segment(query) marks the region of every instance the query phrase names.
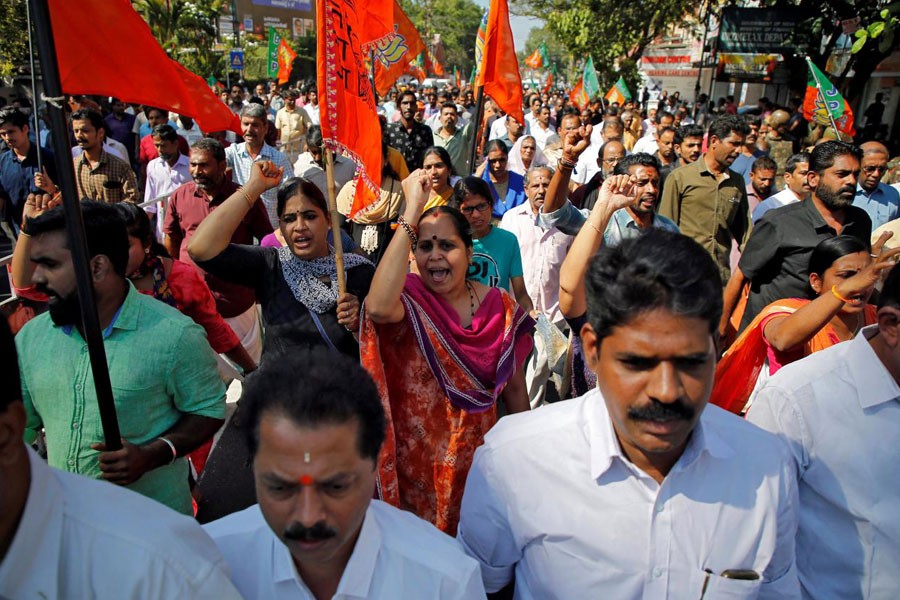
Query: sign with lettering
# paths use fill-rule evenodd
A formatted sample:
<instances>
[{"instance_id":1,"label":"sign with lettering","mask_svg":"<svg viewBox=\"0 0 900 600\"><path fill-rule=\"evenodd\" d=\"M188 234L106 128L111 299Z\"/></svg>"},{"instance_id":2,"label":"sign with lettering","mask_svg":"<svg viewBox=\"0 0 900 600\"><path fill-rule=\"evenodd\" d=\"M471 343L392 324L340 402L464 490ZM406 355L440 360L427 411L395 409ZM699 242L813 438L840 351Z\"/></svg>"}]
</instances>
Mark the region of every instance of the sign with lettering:
<instances>
[{"instance_id":1,"label":"sign with lettering","mask_svg":"<svg viewBox=\"0 0 900 600\"><path fill-rule=\"evenodd\" d=\"M796 10L771 8L744 8L728 7L722 9L722 20L719 38L719 51L729 53L768 54L790 54L795 51L791 42L798 20Z\"/></svg>"}]
</instances>

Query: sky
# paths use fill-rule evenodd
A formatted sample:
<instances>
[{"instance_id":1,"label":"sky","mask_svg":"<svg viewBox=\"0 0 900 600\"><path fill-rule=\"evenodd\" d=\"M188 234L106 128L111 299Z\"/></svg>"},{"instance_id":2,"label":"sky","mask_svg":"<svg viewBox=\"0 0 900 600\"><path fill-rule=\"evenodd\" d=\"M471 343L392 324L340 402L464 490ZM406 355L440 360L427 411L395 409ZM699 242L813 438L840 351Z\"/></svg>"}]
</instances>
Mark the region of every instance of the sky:
<instances>
[{"instance_id":1,"label":"sky","mask_svg":"<svg viewBox=\"0 0 900 600\"><path fill-rule=\"evenodd\" d=\"M515 43L515 47L517 51L523 50L531 29L541 27L543 23L541 19L530 17L524 17L511 15L510 20L511 27ZM474 0L476 4L485 8L489 6L490 0Z\"/></svg>"}]
</instances>

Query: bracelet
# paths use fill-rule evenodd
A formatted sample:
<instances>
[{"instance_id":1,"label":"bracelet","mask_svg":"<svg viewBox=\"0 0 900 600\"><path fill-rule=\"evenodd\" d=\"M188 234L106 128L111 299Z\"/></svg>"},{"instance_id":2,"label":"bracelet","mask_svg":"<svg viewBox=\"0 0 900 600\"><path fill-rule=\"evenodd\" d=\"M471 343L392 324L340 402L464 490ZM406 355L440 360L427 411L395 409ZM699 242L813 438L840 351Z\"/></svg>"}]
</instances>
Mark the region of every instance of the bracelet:
<instances>
[{"instance_id":1,"label":"bracelet","mask_svg":"<svg viewBox=\"0 0 900 600\"><path fill-rule=\"evenodd\" d=\"M558 161L558 168L561 169L573 170L576 166L576 162L561 157Z\"/></svg>"},{"instance_id":2,"label":"bracelet","mask_svg":"<svg viewBox=\"0 0 900 600\"><path fill-rule=\"evenodd\" d=\"M173 464L178 457L177 450L173 442L165 437L158 437L158 439L164 442L170 449L172 453L172 460L167 464Z\"/></svg>"},{"instance_id":3,"label":"bracelet","mask_svg":"<svg viewBox=\"0 0 900 600\"><path fill-rule=\"evenodd\" d=\"M591 226L596 232L602 236L603 234L604 236L604 232L602 231L588 219L586 220L587 224Z\"/></svg>"},{"instance_id":4,"label":"bracelet","mask_svg":"<svg viewBox=\"0 0 900 600\"><path fill-rule=\"evenodd\" d=\"M874 259L878 259L880 255L876 254L870 253L870 257Z\"/></svg>"},{"instance_id":5,"label":"bracelet","mask_svg":"<svg viewBox=\"0 0 900 600\"><path fill-rule=\"evenodd\" d=\"M243 196L247 202L249 207L252 208L255 202L255 200L251 199L250 195L246 192L244 188L240 188L242 189L240 191Z\"/></svg>"},{"instance_id":6,"label":"bracelet","mask_svg":"<svg viewBox=\"0 0 900 600\"><path fill-rule=\"evenodd\" d=\"M843 303L847 303L851 302L851 300L844 297L839 294L836 289L836 285L833 285L831 289L831 294Z\"/></svg>"},{"instance_id":7,"label":"bracelet","mask_svg":"<svg viewBox=\"0 0 900 600\"><path fill-rule=\"evenodd\" d=\"M397 223L404 229L412 244L413 251L416 247L418 242L418 236L413 225L411 225L402 215L397 217Z\"/></svg>"}]
</instances>

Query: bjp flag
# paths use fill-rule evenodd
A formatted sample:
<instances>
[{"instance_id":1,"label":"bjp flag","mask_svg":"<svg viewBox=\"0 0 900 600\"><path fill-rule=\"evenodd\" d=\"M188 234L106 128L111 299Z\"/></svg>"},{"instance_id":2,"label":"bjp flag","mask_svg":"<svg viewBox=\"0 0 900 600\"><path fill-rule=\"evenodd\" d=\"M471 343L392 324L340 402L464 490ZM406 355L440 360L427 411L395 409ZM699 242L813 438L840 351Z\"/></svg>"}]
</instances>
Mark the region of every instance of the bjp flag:
<instances>
[{"instance_id":1,"label":"bjp flag","mask_svg":"<svg viewBox=\"0 0 900 600\"><path fill-rule=\"evenodd\" d=\"M279 42L277 59L278 67L277 75L279 84L283 84L289 81L293 63L297 55L287 43L283 37Z\"/></svg>"},{"instance_id":2,"label":"bjp flag","mask_svg":"<svg viewBox=\"0 0 900 600\"><path fill-rule=\"evenodd\" d=\"M543 58L541 54L539 47L530 55L525 59L525 63L529 68L534 69L540 69L543 65Z\"/></svg>"},{"instance_id":3,"label":"bjp flag","mask_svg":"<svg viewBox=\"0 0 900 600\"><path fill-rule=\"evenodd\" d=\"M381 96L385 96L400 76L407 72L409 63L425 49L425 44L415 27L403 11L398 2L394 0L393 4L394 36L388 41L382 40L374 46L375 70L375 85L377 93Z\"/></svg>"},{"instance_id":4,"label":"bjp flag","mask_svg":"<svg viewBox=\"0 0 900 600\"><path fill-rule=\"evenodd\" d=\"M519 123L524 123L522 83L515 51L513 36L509 21L509 12L507 0L491 0L488 16L482 60L476 82L476 86L483 86L484 94L492 98L508 115L512 115Z\"/></svg>"},{"instance_id":5,"label":"bjp flag","mask_svg":"<svg viewBox=\"0 0 900 600\"><path fill-rule=\"evenodd\" d=\"M590 97L587 93L584 88L583 78L579 78L578 82L570 93L570 101L580 110L582 109L590 103Z\"/></svg>"},{"instance_id":6,"label":"bjp flag","mask_svg":"<svg viewBox=\"0 0 900 600\"><path fill-rule=\"evenodd\" d=\"M317 80L320 97L324 96L324 101L320 103L320 118L323 141L326 147L341 153L357 164L357 186L349 218L379 198L382 166L381 131L373 91L365 65L365 56L361 47L362 39L374 39L364 30L365 14L353 0L317 0L315 12L318 16L317 49Z\"/></svg>"}]
</instances>

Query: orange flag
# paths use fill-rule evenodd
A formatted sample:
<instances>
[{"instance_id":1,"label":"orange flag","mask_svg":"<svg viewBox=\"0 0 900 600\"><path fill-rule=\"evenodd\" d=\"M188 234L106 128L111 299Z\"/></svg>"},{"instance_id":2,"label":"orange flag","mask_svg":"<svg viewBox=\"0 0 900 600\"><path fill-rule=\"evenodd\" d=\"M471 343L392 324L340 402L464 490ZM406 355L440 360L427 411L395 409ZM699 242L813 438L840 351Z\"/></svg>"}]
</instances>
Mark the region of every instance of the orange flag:
<instances>
[{"instance_id":1,"label":"orange flag","mask_svg":"<svg viewBox=\"0 0 900 600\"><path fill-rule=\"evenodd\" d=\"M584 91L583 77L580 77L578 82L570 93L570 101L581 110L590 103L590 98L585 90Z\"/></svg>"},{"instance_id":2,"label":"orange flag","mask_svg":"<svg viewBox=\"0 0 900 600\"><path fill-rule=\"evenodd\" d=\"M379 42L374 48L375 66L375 85L377 93L381 96L385 96L397 79L407 71L408 66L419 54L425 50L425 44L415 27L403 11L398 2L394 0L393 15L394 24L393 29L395 34L391 40Z\"/></svg>"},{"instance_id":3,"label":"orange flag","mask_svg":"<svg viewBox=\"0 0 900 600\"><path fill-rule=\"evenodd\" d=\"M395 35L393 6L396 0L368 0L361 3L351 3L351 7L357 11L357 19L362 28L359 32L353 31L354 36L358 34L362 52L366 55L380 44L390 41Z\"/></svg>"},{"instance_id":4,"label":"orange flag","mask_svg":"<svg viewBox=\"0 0 900 600\"><path fill-rule=\"evenodd\" d=\"M534 52L525 59L525 62L528 67L532 69L540 69L543 65L543 59L540 52L540 48L536 48Z\"/></svg>"},{"instance_id":5,"label":"orange flag","mask_svg":"<svg viewBox=\"0 0 900 600\"><path fill-rule=\"evenodd\" d=\"M326 146L347 156L357 164L357 181L356 192L349 217L354 215L379 198L382 162L380 125L376 109L374 94L366 69L361 40L374 39L365 29L365 12L357 13L357 3L353 0L317 0L318 29L317 44L317 79L320 96L324 96L324 102L320 102L320 117L323 140Z\"/></svg>"},{"instance_id":6,"label":"orange flag","mask_svg":"<svg viewBox=\"0 0 900 600\"><path fill-rule=\"evenodd\" d=\"M297 55L287 43L283 37L280 41L278 49L278 72L277 76L279 84L283 84L288 82L292 69L293 61L296 59Z\"/></svg>"},{"instance_id":7,"label":"orange flag","mask_svg":"<svg viewBox=\"0 0 900 600\"><path fill-rule=\"evenodd\" d=\"M205 81L168 57L152 34L148 26L127 0L49 0L50 15L63 92L67 94L92 94L116 97L124 101L158 107L192 117L203 131L241 130L239 118L218 98ZM84 42L89 39L103 40L103 57L98 59L97 46Z\"/></svg>"},{"instance_id":8,"label":"orange flag","mask_svg":"<svg viewBox=\"0 0 900 600\"><path fill-rule=\"evenodd\" d=\"M491 0L488 16L482 60L475 86L483 86L484 94L491 97L508 115L512 115L520 123L524 123L522 85L509 18L508 0Z\"/></svg>"}]
</instances>

